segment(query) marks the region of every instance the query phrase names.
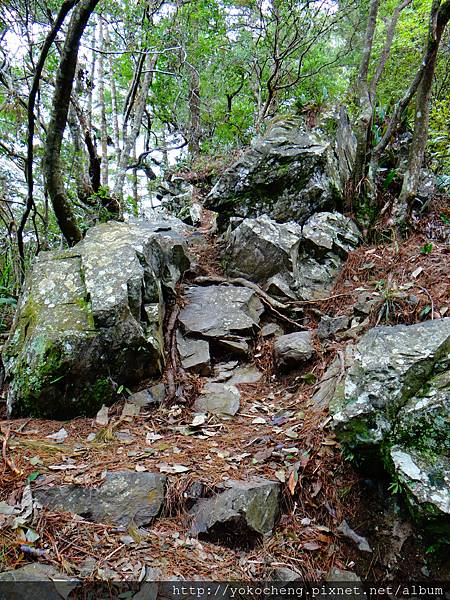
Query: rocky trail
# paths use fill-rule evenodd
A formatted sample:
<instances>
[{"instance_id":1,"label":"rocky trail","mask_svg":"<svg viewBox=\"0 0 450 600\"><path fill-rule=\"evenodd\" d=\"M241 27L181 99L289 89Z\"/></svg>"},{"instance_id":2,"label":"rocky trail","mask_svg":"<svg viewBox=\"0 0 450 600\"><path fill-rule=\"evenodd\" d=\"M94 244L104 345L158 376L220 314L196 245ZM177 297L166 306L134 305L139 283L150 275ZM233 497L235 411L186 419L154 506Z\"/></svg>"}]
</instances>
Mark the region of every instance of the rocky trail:
<instances>
[{"instance_id":1,"label":"rocky trail","mask_svg":"<svg viewBox=\"0 0 450 600\"><path fill-rule=\"evenodd\" d=\"M234 580L366 580L445 579L449 571L443 554L429 551L440 544L448 523L448 458L442 450L447 429L449 319L445 317L445 243L435 239L433 255L421 253L417 241L399 257L394 244L364 246L354 221L335 211L311 209L301 223L278 223L271 213L232 216L225 234L216 231L214 214L196 202L190 205L189 225L168 212L151 210L143 220L97 225L80 244L62 253L41 253L20 302L12 332L3 352L5 373L0 502L0 577L53 577L55 572L83 581ZM211 209L215 193L225 203L224 180L205 202ZM436 285L425 281L432 262ZM392 321L392 311L404 325L378 326Z\"/></svg>"}]
</instances>

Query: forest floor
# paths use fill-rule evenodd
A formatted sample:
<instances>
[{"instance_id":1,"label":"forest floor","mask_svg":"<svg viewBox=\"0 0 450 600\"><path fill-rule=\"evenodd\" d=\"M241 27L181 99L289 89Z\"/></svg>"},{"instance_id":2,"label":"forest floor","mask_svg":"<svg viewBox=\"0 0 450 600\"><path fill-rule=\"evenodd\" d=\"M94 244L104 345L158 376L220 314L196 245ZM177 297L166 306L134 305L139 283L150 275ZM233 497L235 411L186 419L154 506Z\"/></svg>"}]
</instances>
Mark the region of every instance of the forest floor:
<instances>
[{"instance_id":1,"label":"forest floor","mask_svg":"<svg viewBox=\"0 0 450 600\"><path fill-rule=\"evenodd\" d=\"M2 439L0 500L12 505L22 504L27 484L46 474L46 483L96 485L104 479L105 471L134 470L169 474L164 513L149 527L129 530L91 522L70 514L33 508L28 529L5 526L6 518L0 514L0 571L35 561L52 565L65 573L89 579L141 580L146 567L160 569L164 578L235 580L270 579L279 568L291 568L307 580L323 579L332 567L354 572L363 580L449 579L450 561L431 546L413 527L401 499L387 491L388 482L359 474L345 458L330 428L326 410L320 411L310 399L327 364L348 342L333 342L318 350L316 357L300 371L281 375L274 366L271 342L259 337L254 343L251 360L264 374L259 383L241 385L241 410L229 421L210 415L204 423L194 424L194 412L189 406L177 405L131 415L123 411L126 400L122 396L109 410L107 421L81 417L67 422L32 419L0 420ZM313 329L320 313L344 314L361 290L378 291L380 300L371 315L371 322L409 322L446 315L448 307L448 274L445 267L448 249L440 232L440 213L439 207L406 243L391 242L361 247L349 256L330 300L306 307L304 314ZM250 547L246 542L222 545L190 537L187 489L198 480L211 489L225 479L245 479L256 475L283 482L283 515L272 536ZM203 245L197 247L197 259L206 273L221 273L214 240L205 233ZM361 552L355 543L338 530L344 520L360 535L366 537L372 552ZM405 293L418 299L412 305ZM198 377L194 383L200 388L203 381Z\"/></svg>"}]
</instances>

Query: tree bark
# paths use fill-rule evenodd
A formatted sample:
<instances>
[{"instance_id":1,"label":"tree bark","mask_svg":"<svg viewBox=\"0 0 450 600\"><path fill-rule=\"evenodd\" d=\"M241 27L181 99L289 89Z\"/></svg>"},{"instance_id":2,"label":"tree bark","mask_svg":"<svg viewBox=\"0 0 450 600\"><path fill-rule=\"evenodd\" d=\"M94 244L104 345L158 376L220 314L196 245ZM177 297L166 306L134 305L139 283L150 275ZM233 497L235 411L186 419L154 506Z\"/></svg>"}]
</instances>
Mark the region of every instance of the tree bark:
<instances>
[{"instance_id":1,"label":"tree bark","mask_svg":"<svg viewBox=\"0 0 450 600\"><path fill-rule=\"evenodd\" d=\"M201 136L200 115L200 83L198 70L193 65L189 65L190 76L189 83L189 107L190 117L189 140L188 149L192 159L196 157L200 154L200 140Z\"/></svg>"},{"instance_id":2,"label":"tree bark","mask_svg":"<svg viewBox=\"0 0 450 600\"><path fill-rule=\"evenodd\" d=\"M114 74L112 55L108 54L109 79L110 83L112 104L113 139L116 156L116 160L119 161L120 157L120 139L118 115L118 109L117 92ZM105 37L106 47L109 52L111 48L111 44L108 24L105 24Z\"/></svg>"},{"instance_id":3,"label":"tree bark","mask_svg":"<svg viewBox=\"0 0 450 600\"><path fill-rule=\"evenodd\" d=\"M23 232L34 203L33 195L34 191L33 164L34 156L34 142L35 120L34 111L42 73L48 53L67 15L78 2L78 0L65 0L62 4L54 23L44 42L35 70L33 81L29 96L27 108L28 127L27 150L26 175L28 192L27 197L26 207L17 231L17 235L18 247L22 270L24 265L24 257Z\"/></svg>"},{"instance_id":4,"label":"tree bark","mask_svg":"<svg viewBox=\"0 0 450 600\"><path fill-rule=\"evenodd\" d=\"M364 45L357 80L355 86L355 98L358 105L359 113L354 128L357 144L356 148L355 161L352 179L354 191L360 190L361 185L365 178L367 173L367 157L369 141L369 133L372 120L373 107L369 90L368 77L368 73L371 56L378 12L380 0L371 0L364 39Z\"/></svg>"},{"instance_id":5,"label":"tree bark","mask_svg":"<svg viewBox=\"0 0 450 600\"><path fill-rule=\"evenodd\" d=\"M108 185L108 137L105 102L105 60L103 52L100 52L99 59L99 70L98 79L99 83L98 87L99 93L100 115L101 147L101 185L106 189ZM101 50L105 50L105 43L104 28L102 18L99 16L99 46Z\"/></svg>"},{"instance_id":6,"label":"tree bark","mask_svg":"<svg viewBox=\"0 0 450 600\"><path fill-rule=\"evenodd\" d=\"M118 201L122 198L129 158L133 149L139 134L144 114L149 90L152 80L153 71L156 64L156 56L148 56L147 64L141 86L140 92L135 97L135 104L133 122L130 132L125 137L123 147L117 169L116 178L113 195Z\"/></svg>"},{"instance_id":7,"label":"tree bark","mask_svg":"<svg viewBox=\"0 0 450 600\"><path fill-rule=\"evenodd\" d=\"M430 107L432 88L438 52L443 33L450 19L450 0L446 0L442 5L440 0L434 0L431 11L426 54L427 64L416 94L414 131L409 153L408 164L404 177L402 188L398 201L394 206L393 215L395 222L400 223L406 221L418 186L428 138Z\"/></svg>"},{"instance_id":8,"label":"tree bark","mask_svg":"<svg viewBox=\"0 0 450 600\"><path fill-rule=\"evenodd\" d=\"M100 0L81 0L71 18L56 77L55 88L50 115L50 122L48 127L44 153L43 169L47 188L58 224L69 245L73 245L81 240L82 235L64 187L61 160L61 149L64 132L66 126L78 55L80 41L90 16Z\"/></svg>"}]
</instances>

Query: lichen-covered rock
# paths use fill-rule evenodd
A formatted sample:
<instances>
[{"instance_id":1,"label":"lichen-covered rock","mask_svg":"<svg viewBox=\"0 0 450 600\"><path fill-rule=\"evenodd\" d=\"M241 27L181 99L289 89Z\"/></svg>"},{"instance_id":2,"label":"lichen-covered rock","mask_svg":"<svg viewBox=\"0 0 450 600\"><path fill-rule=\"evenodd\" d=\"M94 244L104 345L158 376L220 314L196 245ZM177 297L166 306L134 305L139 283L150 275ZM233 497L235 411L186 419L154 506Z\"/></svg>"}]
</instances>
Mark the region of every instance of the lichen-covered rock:
<instances>
[{"instance_id":1,"label":"lichen-covered rock","mask_svg":"<svg viewBox=\"0 0 450 600\"><path fill-rule=\"evenodd\" d=\"M226 482L224 491L210 498L199 500L190 511L193 516L191 528L191 534L202 534L209 537L214 541L231 540L240 540L245 544L249 542L252 537L268 534L273 530L280 512L280 485L276 482L259 478L248 481L230 481Z\"/></svg>"},{"instance_id":2,"label":"lichen-covered rock","mask_svg":"<svg viewBox=\"0 0 450 600\"><path fill-rule=\"evenodd\" d=\"M450 430L448 426L450 395L450 317L407 326L377 327L364 334L356 346L349 346L334 382L335 390L330 405L334 428L339 438L354 454L376 456L382 459L388 470L396 472L398 478L407 490L409 499L415 506L418 515L432 519L444 513L449 514L449 503L442 500L448 493ZM434 470L438 464L439 474Z\"/></svg>"},{"instance_id":3,"label":"lichen-covered rock","mask_svg":"<svg viewBox=\"0 0 450 600\"><path fill-rule=\"evenodd\" d=\"M346 356L346 373L343 381L336 393L331 406L333 414L333 423L341 438L358 446L378 444L392 431L393 423L404 410L407 402L428 385L430 380L443 368L443 361L448 360L447 355L450 349L450 317L409 326L403 325L391 327L376 327L367 332L353 349L348 349Z\"/></svg>"},{"instance_id":4,"label":"lichen-covered rock","mask_svg":"<svg viewBox=\"0 0 450 600\"><path fill-rule=\"evenodd\" d=\"M253 281L266 280L270 277L284 270L292 271L297 259L298 249L302 235L302 228L295 222L280 224L271 219L266 214L254 219L246 219L237 227L229 233L224 254L226 265L226 272L233 276L242 276Z\"/></svg>"},{"instance_id":5,"label":"lichen-covered rock","mask_svg":"<svg viewBox=\"0 0 450 600\"><path fill-rule=\"evenodd\" d=\"M3 352L3 359L8 387L7 407L9 416L23 415L66 418L83 414L95 414L102 404L109 404L116 398L115 389L122 384L130 385L143 378L159 374L163 366L162 324L164 311L163 286L173 288L181 275L189 266L184 239L169 225L161 230L161 224L112 222L96 226L87 232L85 239L68 251L43 252L39 255L27 279L24 291L20 299L12 331Z\"/></svg>"},{"instance_id":6,"label":"lichen-covered rock","mask_svg":"<svg viewBox=\"0 0 450 600\"><path fill-rule=\"evenodd\" d=\"M395 475L401 486L406 493L414 511L418 517L430 518L448 515L446 530L450 534L450 462L449 455L443 456L432 455L418 451L410 447L395 446L390 449L390 457Z\"/></svg>"},{"instance_id":7,"label":"lichen-covered rock","mask_svg":"<svg viewBox=\"0 0 450 600\"><path fill-rule=\"evenodd\" d=\"M134 525L138 527L149 524L159 513L164 501L166 476L158 474L121 471L107 474L106 479L100 486L95 488L76 485L65 485L51 487L38 480L32 494L40 504L53 510L72 512L95 522L108 523L123 526Z\"/></svg>"},{"instance_id":8,"label":"lichen-covered rock","mask_svg":"<svg viewBox=\"0 0 450 600\"><path fill-rule=\"evenodd\" d=\"M301 223L317 211L335 208L337 202L342 196L342 180L339 173L339 166L334 147L323 130L306 131L299 122L293 119L276 122L270 126L264 136L253 141L250 149L222 175L206 199L206 207L219 212L222 221L233 215L252 217L265 213L279 221L295 220Z\"/></svg>"},{"instance_id":9,"label":"lichen-covered rock","mask_svg":"<svg viewBox=\"0 0 450 600\"><path fill-rule=\"evenodd\" d=\"M320 339L328 339L334 337L335 334L339 332L344 331L350 326L350 319L347 315L342 315L334 317L330 317L326 315L321 318L317 330L317 334Z\"/></svg>"}]
</instances>

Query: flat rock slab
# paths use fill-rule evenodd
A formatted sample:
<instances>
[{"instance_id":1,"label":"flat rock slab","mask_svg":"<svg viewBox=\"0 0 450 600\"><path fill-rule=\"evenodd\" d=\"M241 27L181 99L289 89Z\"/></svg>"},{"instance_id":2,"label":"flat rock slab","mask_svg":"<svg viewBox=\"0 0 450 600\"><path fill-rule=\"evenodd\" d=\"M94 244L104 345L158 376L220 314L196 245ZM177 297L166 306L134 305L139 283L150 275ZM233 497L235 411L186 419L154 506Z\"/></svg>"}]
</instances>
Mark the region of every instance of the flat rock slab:
<instances>
[{"instance_id":1,"label":"flat rock slab","mask_svg":"<svg viewBox=\"0 0 450 600\"><path fill-rule=\"evenodd\" d=\"M96 488L92 488L75 485L67 485L51 487L35 487L32 493L38 502L52 510L72 512L94 522L109 523L121 526L127 526L132 523L137 526L142 526L148 524L159 514L164 501L166 477L161 474L125 472L107 473L105 482Z\"/></svg>"},{"instance_id":2,"label":"flat rock slab","mask_svg":"<svg viewBox=\"0 0 450 600\"><path fill-rule=\"evenodd\" d=\"M218 383L213 382L206 383L202 390L200 395L195 402L194 406L194 410L201 413L211 413L219 416L230 417L234 416L238 411L240 407L240 392L235 386L228 383Z\"/></svg>"},{"instance_id":3,"label":"flat rock slab","mask_svg":"<svg viewBox=\"0 0 450 600\"><path fill-rule=\"evenodd\" d=\"M274 348L275 358L278 365L285 368L291 368L300 367L302 363L310 359L314 353L314 348L312 344L312 333L309 331L303 331L284 335L275 339Z\"/></svg>"},{"instance_id":4,"label":"flat rock slab","mask_svg":"<svg viewBox=\"0 0 450 600\"><path fill-rule=\"evenodd\" d=\"M263 373L253 365L245 365L235 369L232 373L231 377L226 383L234 385L243 384L250 384L257 383L263 377Z\"/></svg>"},{"instance_id":5,"label":"flat rock slab","mask_svg":"<svg viewBox=\"0 0 450 600\"><path fill-rule=\"evenodd\" d=\"M179 322L186 333L190 333L207 338L226 338L238 334L242 335L251 334L259 325L259 319L264 310L263 305L254 291L246 287L212 285L206 287L194 286L187 289L185 295L188 304L180 311Z\"/></svg>"},{"instance_id":6,"label":"flat rock slab","mask_svg":"<svg viewBox=\"0 0 450 600\"><path fill-rule=\"evenodd\" d=\"M203 535L220 541L222 537L241 538L245 541L246 534L255 537L270 533L273 529L280 513L280 484L272 481L258 478L250 481L227 481L225 490L213 497L199 500L190 511L193 519L190 532L195 535Z\"/></svg>"},{"instance_id":7,"label":"flat rock slab","mask_svg":"<svg viewBox=\"0 0 450 600\"><path fill-rule=\"evenodd\" d=\"M209 343L205 340L192 339L184 336L179 332L177 332L176 341L177 339L177 346L183 368L188 371L202 375L206 375L210 372L211 368L209 347Z\"/></svg>"}]
</instances>

